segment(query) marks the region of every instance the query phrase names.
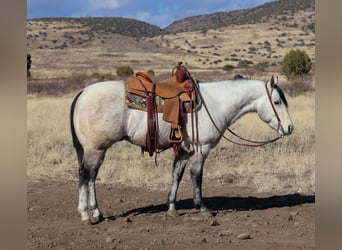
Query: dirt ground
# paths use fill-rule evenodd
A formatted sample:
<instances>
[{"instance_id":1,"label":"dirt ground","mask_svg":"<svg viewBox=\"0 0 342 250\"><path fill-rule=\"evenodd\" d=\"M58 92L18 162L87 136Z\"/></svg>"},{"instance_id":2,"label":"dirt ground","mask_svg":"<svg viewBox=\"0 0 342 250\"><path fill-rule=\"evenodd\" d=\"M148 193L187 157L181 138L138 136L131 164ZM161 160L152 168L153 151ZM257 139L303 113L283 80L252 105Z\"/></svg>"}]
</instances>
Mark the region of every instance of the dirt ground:
<instances>
[{"instance_id":1,"label":"dirt ground","mask_svg":"<svg viewBox=\"0 0 342 250\"><path fill-rule=\"evenodd\" d=\"M233 182L228 181L219 186L215 186L208 182L203 184L203 193L206 202L213 212L213 217L198 212L193 206L192 199L192 188L190 183L181 183L177 199L178 210L182 216L175 218L167 216L165 203L168 191L162 190L153 190L147 187L135 187L116 184L97 184L98 200L101 209L104 214L105 220L95 225L82 225L77 210L77 195L78 183L71 181L40 180L27 182L27 195L28 199L27 214L28 224L27 243L28 249L181 249L315 249L315 199L314 195L284 194L257 194L249 190L235 186Z\"/></svg>"}]
</instances>

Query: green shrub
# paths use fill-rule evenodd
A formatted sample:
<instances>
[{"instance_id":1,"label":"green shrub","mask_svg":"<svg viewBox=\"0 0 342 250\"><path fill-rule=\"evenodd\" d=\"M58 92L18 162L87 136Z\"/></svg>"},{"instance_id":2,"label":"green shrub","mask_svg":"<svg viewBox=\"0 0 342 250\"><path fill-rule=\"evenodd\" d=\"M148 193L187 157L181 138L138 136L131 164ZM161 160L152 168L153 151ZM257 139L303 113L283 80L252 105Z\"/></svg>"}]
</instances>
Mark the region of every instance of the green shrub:
<instances>
[{"instance_id":1,"label":"green shrub","mask_svg":"<svg viewBox=\"0 0 342 250\"><path fill-rule=\"evenodd\" d=\"M151 69L149 69L147 73L149 75L154 76L155 74L153 70Z\"/></svg>"},{"instance_id":2,"label":"green shrub","mask_svg":"<svg viewBox=\"0 0 342 250\"><path fill-rule=\"evenodd\" d=\"M95 72L92 76L97 78L99 81L103 81L112 80L114 79L112 74L110 73L105 73L101 74L97 72Z\"/></svg>"},{"instance_id":3,"label":"green shrub","mask_svg":"<svg viewBox=\"0 0 342 250\"><path fill-rule=\"evenodd\" d=\"M28 52L27 57L27 77L30 77L31 75L30 68L31 70L31 61L32 63L31 58L31 56Z\"/></svg>"},{"instance_id":4,"label":"green shrub","mask_svg":"<svg viewBox=\"0 0 342 250\"><path fill-rule=\"evenodd\" d=\"M254 66L257 71L261 72L265 72L268 67L269 67L269 62L267 61L263 61L265 62L260 62Z\"/></svg>"},{"instance_id":5,"label":"green shrub","mask_svg":"<svg viewBox=\"0 0 342 250\"><path fill-rule=\"evenodd\" d=\"M284 57L283 61L282 68L283 73L287 76L288 79L292 79L298 76L303 76L309 73L310 69L311 71L312 64L311 60L305 51L304 51L297 49L295 50L293 49L287 53Z\"/></svg>"},{"instance_id":6,"label":"green shrub","mask_svg":"<svg viewBox=\"0 0 342 250\"><path fill-rule=\"evenodd\" d=\"M226 72L233 70L235 67L234 66L230 64L226 64L222 69L224 70L222 71L228 71Z\"/></svg>"},{"instance_id":7,"label":"green shrub","mask_svg":"<svg viewBox=\"0 0 342 250\"><path fill-rule=\"evenodd\" d=\"M248 66L253 64L253 62L249 60L242 60L238 63L238 67L243 68L249 67Z\"/></svg>"},{"instance_id":8,"label":"green shrub","mask_svg":"<svg viewBox=\"0 0 342 250\"><path fill-rule=\"evenodd\" d=\"M117 76L130 76L134 74L132 67L128 66L119 66L116 71Z\"/></svg>"}]
</instances>

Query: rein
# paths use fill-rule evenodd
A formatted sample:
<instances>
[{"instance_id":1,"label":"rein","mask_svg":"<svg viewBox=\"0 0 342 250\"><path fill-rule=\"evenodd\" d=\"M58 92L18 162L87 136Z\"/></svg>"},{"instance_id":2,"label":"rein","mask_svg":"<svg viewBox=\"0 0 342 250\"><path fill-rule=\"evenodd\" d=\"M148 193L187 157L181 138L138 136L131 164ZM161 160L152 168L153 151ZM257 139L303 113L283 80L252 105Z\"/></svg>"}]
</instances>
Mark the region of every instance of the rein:
<instances>
[{"instance_id":1,"label":"rein","mask_svg":"<svg viewBox=\"0 0 342 250\"><path fill-rule=\"evenodd\" d=\"M234 144L243 146L254 147L263 146L267 144L272 143L283 137L279 136L273 139L265 141L257 141L246 139L238 135L231 130L231 129L227 128L227 131L241 140L250 143L254 143L252 144L242 143L236 142L230 139L223 134L222 135L223 138L228 141ZM210 113L202 95L200 91L199 92L199 88L198 84L195 79L193 79L190 75L190 79L194 82L194 86L200 96L203 105L212 123L218 132L221 133L213 118ZM269 100L276 117L278 121L278 126L281 126L281 121L272 101L271 94L268 89L267 87L267 83L266 81L265 86L267 94Z\"/></svg>"}]
</instances>

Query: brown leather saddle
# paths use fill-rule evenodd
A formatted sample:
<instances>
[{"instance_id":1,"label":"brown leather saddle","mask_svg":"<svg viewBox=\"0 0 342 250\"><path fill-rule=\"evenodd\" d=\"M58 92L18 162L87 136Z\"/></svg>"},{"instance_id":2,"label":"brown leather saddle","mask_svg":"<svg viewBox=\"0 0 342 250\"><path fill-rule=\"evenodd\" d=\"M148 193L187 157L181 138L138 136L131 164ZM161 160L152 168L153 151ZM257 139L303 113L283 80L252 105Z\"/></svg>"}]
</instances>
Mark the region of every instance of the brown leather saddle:
<instances>
[{"instance_id":1,"label":"brown leather saddle","mask_svg":"<svg viewBox=\"0 0 342 250\"><path fill-rule=\"evenodd\" d=\"M137 72L135 77L130 77L127 82L126 99L126 103L129 107L146 111L148 119L148 129L146 137L146 146L145 150L149 152L151 157L157 148L157 136L157 118L156 113L163 113L163 120L168 122L171 124L168 136L169 141L175 146L183 141L183 136L181 128L183 124L182 117L184 113L194 112L199 107L199 102L196 97L196 92L192 81L186 75L185 67L183 66L176 69L176 73L170 78L155 84L147 75L141 72Z\"/></svg>"}]
</instances>

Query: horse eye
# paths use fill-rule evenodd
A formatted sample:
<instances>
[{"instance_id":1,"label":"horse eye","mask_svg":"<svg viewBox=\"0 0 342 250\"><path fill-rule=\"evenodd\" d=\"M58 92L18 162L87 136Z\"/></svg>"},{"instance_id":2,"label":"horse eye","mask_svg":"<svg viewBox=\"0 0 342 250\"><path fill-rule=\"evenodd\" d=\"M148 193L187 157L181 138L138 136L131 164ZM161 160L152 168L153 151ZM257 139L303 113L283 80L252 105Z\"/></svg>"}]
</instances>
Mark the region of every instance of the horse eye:
<instances>
[{"instance_id":1,"label":"horse eye","mask_svg":"<svg viewBox=\"0 0 342 250\"><path fill-rule=\"evenodd\" d=\"M280 101L274 101L275 106L276 105L279 105L280 103Z\"/></svg>"}]
</instances>

